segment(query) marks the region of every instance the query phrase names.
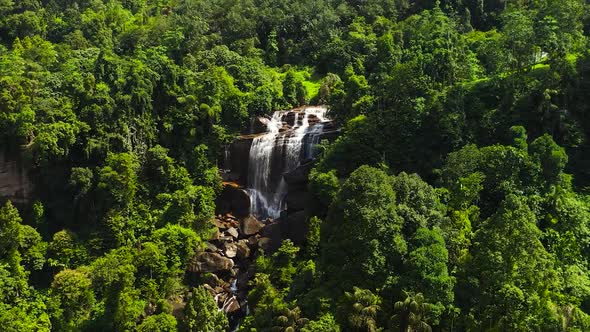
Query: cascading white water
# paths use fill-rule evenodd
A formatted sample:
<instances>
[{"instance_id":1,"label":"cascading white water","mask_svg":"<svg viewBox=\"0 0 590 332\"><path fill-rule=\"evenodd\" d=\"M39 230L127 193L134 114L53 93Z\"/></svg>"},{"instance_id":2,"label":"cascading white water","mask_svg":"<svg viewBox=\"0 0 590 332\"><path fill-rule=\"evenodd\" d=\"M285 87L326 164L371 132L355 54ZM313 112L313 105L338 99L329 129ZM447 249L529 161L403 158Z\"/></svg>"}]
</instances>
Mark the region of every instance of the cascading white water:
<instances>
[{"instance_id":1,"label":"cascading white water","mask_svg":"<svg viewBox=\"0 0 590 332\"><path fill-rule=\"evenodd\" d=\"M328 110L324 107L309 107L302 110L280 111L274 113L271 120L267 124L267 132L254 138L249 153L248 180L248 188L250 193L251 207L251 212L259 218L277 218L285 207L284 198L288 187L283 177L283 173L293 170L304 160L312 157L312 146L318 143L326 119L325 115ZM293 122L291 127L284 121L290 118Z\"/></svg>"}]
</instances>

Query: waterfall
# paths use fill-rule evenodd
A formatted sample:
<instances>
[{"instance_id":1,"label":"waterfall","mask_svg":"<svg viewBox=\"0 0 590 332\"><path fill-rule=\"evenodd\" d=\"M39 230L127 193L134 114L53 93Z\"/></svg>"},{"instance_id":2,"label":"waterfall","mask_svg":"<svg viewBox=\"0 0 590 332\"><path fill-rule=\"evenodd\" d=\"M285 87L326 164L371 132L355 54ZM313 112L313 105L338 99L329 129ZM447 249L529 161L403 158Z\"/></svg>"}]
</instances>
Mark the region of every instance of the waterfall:
<instances>
[{"instance_id":1,"label":"waterfall","mask_svg":"<svg viewBox=\"0 0 590 332\"><path fill-rule=\"evenodd\" d=\"M313 154L312 147L319 142L324 124L327 120L325 116L327 109L323 107L309 107L301 110L281 111L276 111L267 123L267 132L254 138L249 152L248 183L248 189L251 199L251 212L259 218L277 218L285 207L284 200L287 190L287 185L283 177L283 173L291 171L300 165L301 161L311 158Z\"/></svg>"},{"instance_id":2,"label":"waterfall","mask_svg":"<svg viewBox=\"0 0 590 332\"><path fill-rule=\"evenodd\" d=\"M223 165L222 169L225 171L229 172L231 169L231 154L229 145L226 145L224 148L224 154Z\"/></svg>"}]
</instances>

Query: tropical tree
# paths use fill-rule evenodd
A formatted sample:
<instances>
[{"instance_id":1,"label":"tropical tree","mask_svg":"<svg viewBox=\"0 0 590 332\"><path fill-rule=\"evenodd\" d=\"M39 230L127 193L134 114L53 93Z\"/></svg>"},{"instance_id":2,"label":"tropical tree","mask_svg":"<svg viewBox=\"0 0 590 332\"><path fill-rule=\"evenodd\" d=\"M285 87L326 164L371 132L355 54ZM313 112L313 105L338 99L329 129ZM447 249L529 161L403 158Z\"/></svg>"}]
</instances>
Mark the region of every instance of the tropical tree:
<instances>
[{"instance_id":1,"label":"tropical tree","mask_svg":"<svg viewBox=\"0 0 590 332\"><path fill-rule=\"evenodd\" d=\"M186 306L184 310L185 315L185 319L184 323L186 331L197 332L220 332L225 330L228 326L228 320L224 313L218 310L217 305L209 292L204 287L200 286L193 289Z\"/></svg>"},{"instance_id":2,"label":"tropical tree","mask_svg":"<svg viewBox=\"0 0 590 332\"><path fill-rule=\"evenodd\" d=\"M354 286L352 292L345 292L340 307L340 319L345 327L346 328L352 331L359 331L373 332L378 331L377 315L380 310L380 298L367 289L362 289Z\"/></svg>"},{"instance_id":3,"label":"tropical tree","mask_svg":"<svg viewBox=\"0 0 590 332\"><path fill-rule=\"evenodd\" d=\"M403 332L410 332L414 331L419 332L429 332L433 330L426 320L430 308L430 304L425 302L424 296L420 293L413 294L405 291L403 291L404 300L397 301L394 305L395 314L390 319L390 323L393 329Z\"/></svg>"}]
</instances>

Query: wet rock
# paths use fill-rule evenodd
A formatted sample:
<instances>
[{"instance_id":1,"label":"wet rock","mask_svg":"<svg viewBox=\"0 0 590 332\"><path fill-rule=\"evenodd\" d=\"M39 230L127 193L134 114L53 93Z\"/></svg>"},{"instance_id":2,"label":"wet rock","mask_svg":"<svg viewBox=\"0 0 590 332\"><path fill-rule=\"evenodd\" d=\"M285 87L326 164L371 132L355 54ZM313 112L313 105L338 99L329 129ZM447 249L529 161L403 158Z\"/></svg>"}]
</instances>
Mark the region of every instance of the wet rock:
<instances>
[{"instance_id":1,"label":"wet rock","mask_svg":"<svg viewBox=\"0 0 590 332\"><path fill-rule=\"evenodd\" d=\"M250 198L247 192L242 188L238 185L234 183L225 183L224 188L222 192L217 199L216 202L219 212L226 213L230 212L234 215L240 217L244 217L249 215L250 205Z\"/></svg>"},{"instance_id":2,"label":"wet rock","mask_svg":"<svg viewBox=\"0 0 590 332\"><path fill-rule=\"evenodd\" d=\"M210 286L211 287L222 287L225 283L223 280L219 279L220 278L216 275L212 273L207 273L204 277L203 279L204 283Z\"/></svg>"},{"instance_id":3,"label":"wet rock","mask_svg":"<svg viewBox=\"0 0 590 332\"><path fill-rule=\"evenodd\" d=\"M249 153L252 142L255 135L251 135L247 136L242 136L233 141L230 146L231 162L231 170L232 178L237 179L236 183L237 182L244 185L247 183Z\"/></svg>"},{"instance_id":4,"label":"wet rock","mask_svg":"<svg viewBox=\"0 0 590 332\"><path fill-rule=\"evenodd\" d=\"M258 242L258 246L265 251L270 251L272 242L272 239L267 237L261 237Z\"/></svg>"},{"instance_id":5,"label":"wet rock","mask_svg":"<svg viewBox=\"0 0 590 332\"><path fill-rule=\"evenodd\" d=\"M247 240L241 240L236 244L237 248L237 256L241 258L248 258L250 255L250 249L248 245Z\"/></svg>"},{"instance_id":6,"label":"wet rock","mask_svg":"<svg viewBox=\"0 0 590 332\"><path fill-rule=\"evenodd\" d=\"M226 229L227 227L226 223L219 217L215 218L214 218L212 222L214 226L220 229Z\"/></svg>"},{"instance_id":7,"label":"wet rock","mask_svg":"<svg viewBox=\"0 0 590 332\"><path fill-rule=\"evenodd\" d=\"M255 236L250 236L248 239L248 244L253 247L258 245L258 241L260 237L259 235L253 235Z\"/></svg>"},{"instance_id":8,"label":"wet rock","mask_svg":"<svg viewBox=\"0 0 590 332\"><path fill-rule=\"evenodd\" d=\"M213 252L217 252L218 248L213 244L209 242L206 242L206 250Z\"/></svg>"},{"instance_id":9,"label":"wet rock","mask_svg":"<svg viewBox=\"0 0 590 332\"><path fill-rule=\"evenodd\" d=\"M231 297L226 298L223 304L222 309L226 314L228 314L236 312L240 309L240 305L238 300L235 296L231 296Z\"/></svg>"},{"instance_id":10,"label":"wet rock","mask_svg":"<svg viewBox=\"0 0 590 332\"><path fill-rule=\"evenodd\" d=\"M228 229L227 232L230 235L234 238L237 239L239 235L237 229L233 227L232 227Z\"/></svg>"},{"instance_id":11,"label":"wet rock","mask_svg":"<svg viewBox=\"0 0 590 332\"><path fill-rule=\"evenodd\" d=\"M224 243L224 253L226 257L232 258L236 257L237 253L237 247L235 243L226 243L228 242Z\"/></svg>"},{"instance_id":12,"label":"wet rock","mask_svg":"<svg viewBox=\"0 0 590 332\"><path fill-rule=\"evenodd\" d=\"M233 237L229 235L224 235L219 237L218 241L223 242L231 242L233 241Z\"/></svg>"},{"instance_id":13,"label":"wet rock","mask_svg":"<svg viewBox=\"0 0 590 332\"><path fill-rule=\"evenodd\" d=\"M281 120L282 122L286 122L288 125L292 126L296 125L297 116L298 112L291 111L284 114Z\"/></svg>"},{"instance_id":14,"label":"wet rock","mask_svg":"<svg viewBox=\"0 0 590 332\"><path fill-rule=\"evenodd\" d=\"M264 133L267 131L267 127L270 121L271 120L265 117L256 117L252 119L250 127L249 134L259 134Z\"/></svg>"},{"instance_id":15,"label":"wet rock","mask_svg":"<svg viewBox=\"0 0 590 332\"><path fill-rule=\"evenodd\" d=\"M321 120L316 114L310 113L312 114L308 114L308 122L310 126L313 125L317 124L317 123L321 122Z\"/></svg>"},{"instance_id":16,"label":"wet rock","mask_svg":"<svg viewBox=\"0 0 590 332\"><path fill-rule=\"evenodd\" d=\"M249 216L242 219L240 223L240 230L244 235L248 236L253 235L259 232L264 226L264 224L256 219L254 216L250 215Z\"/></svg>"},{"instance_id":17,"label":"wet rock","mask_svg":"<svg viewBox=\"0 0 590 332\"><path fill-rule=\"evenodd\" d=\"M274 223L268 224L263 227L260 232L260 236L264 237L273 238L280 238L281 236L281 228L280 223L276 222Z\"/></svg>"},{"instance_id":18,"label":"wet rock","mask_svg":"<svg viewBox=\"0 0 590 332\"><path fill-rule=\"evenodd\" d=\"M249 277L248 273L239 273L237 277L237 280L236 285L239 290L246 290L248 289L248 285Z\"/></svg>"},{"instance_id":19,"label":"wet rock","mask_svg":"<svg viewBox=\"0 0 590 332\"><path fill-rule=\"evenodd\" d=\"M308 162L299 166L293 170L289 172L283 173L283 177L289 186L300 185L306 185L308 182L308 176L311 171L313 167L313 162Z\"/></svg>"},{"instance_id":20,"label":"wet rock","mask_svg":"<svg viewBox=\"0 0 590 332\"><path fill-rule=\"evenodd\" d=\"M201 252L194 257L189 265L189 271L198 273L207 272L229 271L234 267L234 263L231 259L224 257L217 253L207 252Z\"/></svg>"}]
</instances>

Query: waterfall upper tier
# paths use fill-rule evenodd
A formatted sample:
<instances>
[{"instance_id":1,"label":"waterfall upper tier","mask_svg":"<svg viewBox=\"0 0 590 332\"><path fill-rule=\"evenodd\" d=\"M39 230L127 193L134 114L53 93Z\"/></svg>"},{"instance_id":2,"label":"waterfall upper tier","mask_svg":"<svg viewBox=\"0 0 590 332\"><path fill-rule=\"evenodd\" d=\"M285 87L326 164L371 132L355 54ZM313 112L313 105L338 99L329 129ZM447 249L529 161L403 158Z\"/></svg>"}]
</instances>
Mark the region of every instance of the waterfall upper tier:
<instances>
[{"instance_id":1,"label":"waterfall upper tier","mask_svg":"<svg viewBox=\"0 0 590 332\"><path fill-rule=\"evenodd\" d=\"M275 112L272 116L255 119L250 132L265 131L261 133L245 135L235 141L225 155L224 168L231 170L230 177L246 186L250 197L250 212L259 218L277 218L286 207L285 198L288 187L283 175L293 170L306 161L314 158L314 146L324 138L333 138L338 132L326 115L327 107L305 107L298 109Z\"/></svg>"},{"instance_id":2,"label":"waterfall upper tier","mask_svg":"<svg viewBox=\"0 0 590 332\"><path fill-rule=\"evenodd\" d=\"M282 111L275 112L266 124L267 132L255 138L252 143L249 154L248 187L251 199L251 212L261 218L269 217L276 218L284 208L284 198L287 191L287 185L283 177L283 173L290 171L299 165L301 161L311 157L313 145L316 144L323 127L327 109L323 107L310 107L302 110Z\"/></svg>"}]
</instances>

